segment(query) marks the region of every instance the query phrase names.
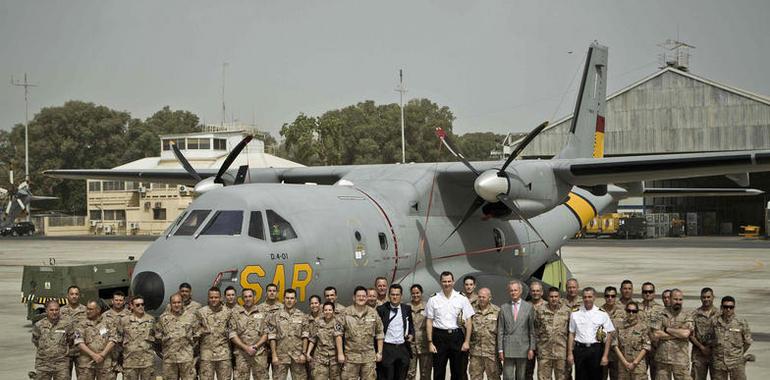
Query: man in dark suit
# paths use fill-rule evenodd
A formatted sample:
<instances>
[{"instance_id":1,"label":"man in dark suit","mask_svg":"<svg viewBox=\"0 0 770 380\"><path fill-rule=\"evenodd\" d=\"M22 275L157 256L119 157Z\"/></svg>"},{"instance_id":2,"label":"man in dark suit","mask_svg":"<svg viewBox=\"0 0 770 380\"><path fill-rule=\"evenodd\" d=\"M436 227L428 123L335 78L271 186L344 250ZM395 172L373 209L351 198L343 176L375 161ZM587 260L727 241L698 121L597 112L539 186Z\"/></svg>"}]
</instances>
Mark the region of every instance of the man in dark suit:
<instances>
[{"instance_id":1,"label":"man in dark suit","mask_svg":"<svg viewBox=\"0 0 770 380\"><path fill-rule=\"evenodd\" d=\"M533 360L536 347L536 338L534 324L535 316L533 306L528 302L521 299L523 286L520 281L514 280L509 283L508 288L511 300L502 305L498 317L498 327L497 342L499 358L503 365L503 380L524 380L528 360Z\"/></svg>"},{"instance_id":2,"label":"man in dark suit","mask_svg":"<svg viewBox=\"0 0 770 380\"><path fill-rule=\"evenodd\" d=\"M379 364L378 373L378 380L404 380L407 376L411 354L409 345L414 336L414 330L410 305L401 303L403 290L400 284L392 284L389 288L389 301L377 307L377 312L381 319L383 324L385 338L383 346L382 360Z\"/></svg>"}]
</instances>

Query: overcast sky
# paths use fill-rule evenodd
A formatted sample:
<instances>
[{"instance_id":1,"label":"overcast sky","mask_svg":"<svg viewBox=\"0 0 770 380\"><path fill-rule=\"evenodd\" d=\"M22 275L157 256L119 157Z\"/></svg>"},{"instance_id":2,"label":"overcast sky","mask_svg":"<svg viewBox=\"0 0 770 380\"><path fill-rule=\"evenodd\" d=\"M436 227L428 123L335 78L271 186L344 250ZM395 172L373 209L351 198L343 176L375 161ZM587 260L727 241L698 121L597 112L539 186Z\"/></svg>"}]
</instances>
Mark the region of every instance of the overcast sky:
<instances>
[{"instance_id":1,"label":"overcast sky","mask_svg":"<svg viewBox=\"0 0 770 380\"><path fill-rule=\"evenodd\" d=\"M660 42L675 37L692 45L691 72L721 82L770 97L770 1L446 1L136 1L0 1L0 80L0 130L24 121L23 89L9 85L10 76L21 77L26 72L39 87L31 89L30 115L47 106L58 106L71 99L84 100L130 112L135 117L144 118L165 106L192 111L208 124L221 122L222 64L228 62L225 95L229 118L256 124L276 135L282 124L290 122L301 112L313 115L368 99L381 103L398 102L397 71L404 68L408 98L425 97L450 108L456 116L455 132L490 131L501 133L531 129L543 120L552 120L571 112L577 81L567 90L581 64L588 44L595 39L609 47L609 93L657 71Z\"/></svg>"}]
</instances>

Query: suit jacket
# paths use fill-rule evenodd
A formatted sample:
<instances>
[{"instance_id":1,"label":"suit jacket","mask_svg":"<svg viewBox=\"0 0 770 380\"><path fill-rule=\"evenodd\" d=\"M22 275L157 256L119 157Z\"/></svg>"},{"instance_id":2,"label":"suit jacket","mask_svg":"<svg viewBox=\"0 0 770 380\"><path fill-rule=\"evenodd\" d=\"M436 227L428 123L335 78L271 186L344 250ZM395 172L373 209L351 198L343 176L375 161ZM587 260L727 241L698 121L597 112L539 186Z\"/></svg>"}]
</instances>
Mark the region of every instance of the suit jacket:
<instances>
[{"instance_id":1,"label":"suit jacket","mask_svg":"<svg viewBox=\"0 0 770 380\"><path fill-rule=\"evenodd\" d=\"M407 304L400 304L402 320L402 323L405 328L405 333L404 337L411 335L413 338L415 334L412 318L411 306ZM389 327L391 314L390 309L391 309L390 302L387 302L375 308L382 321L383 325L383 335L386 335Z\"/></svg>"},{"instance_id":2,"label":"suit jacket","mask_svg":"<svg viewBox=\"0 0 770 380\"><path fill-rule=\"evenodd\" d=\"M498 349L503 351L504 357L509 358L526 358L528 350L536 350L536 339L534 323L535 316L534 309L529 302L522 300L520 304L516 321L514 321L513 310L513 303L509 301L501 305L501 310L498 315L498 324L497 345Z\"/></svg>"}]
</instances>

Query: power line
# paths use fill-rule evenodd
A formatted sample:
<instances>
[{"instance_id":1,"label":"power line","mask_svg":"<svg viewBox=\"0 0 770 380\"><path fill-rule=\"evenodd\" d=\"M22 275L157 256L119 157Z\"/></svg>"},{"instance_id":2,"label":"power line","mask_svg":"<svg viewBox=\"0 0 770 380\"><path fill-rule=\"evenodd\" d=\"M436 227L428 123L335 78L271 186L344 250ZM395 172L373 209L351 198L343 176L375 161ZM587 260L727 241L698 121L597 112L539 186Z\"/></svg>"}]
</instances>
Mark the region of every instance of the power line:
<instances>
[{"instance_id":1,"label":"power line","mask_svg":"<svg viewBox=\"0 0 770 380\"><path fill-rule=\"evenodd\" d=\"M25 181L28 187L30 182L29 175L29 137L28 133L29 119L28 113L29 95L29 87L36 87L39 85L35 84L29 83L27 77L27 72L24 75L24 81L22 82L15 80L11 75L10 85L18 87L24 87L25 111ZM27 212L27 221L31 220L30 219L30 214L31 213Z\"/></svg>"}]
</instances>

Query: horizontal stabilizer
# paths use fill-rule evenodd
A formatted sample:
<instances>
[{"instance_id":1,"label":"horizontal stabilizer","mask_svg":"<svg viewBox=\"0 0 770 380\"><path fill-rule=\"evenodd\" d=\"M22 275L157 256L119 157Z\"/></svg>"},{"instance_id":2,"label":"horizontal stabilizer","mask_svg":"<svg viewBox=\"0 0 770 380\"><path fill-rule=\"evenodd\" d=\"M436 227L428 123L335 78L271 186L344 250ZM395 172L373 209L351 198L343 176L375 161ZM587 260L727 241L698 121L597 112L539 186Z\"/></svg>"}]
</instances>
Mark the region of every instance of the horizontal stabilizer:
<instances>
[{"instance_id":1,"label":"horizontal stabilizer","mask_svg":"<svg viewBox=\"0 0 770 380\"><path fill-rule=\"evenodd\" d=\"M671 197L708 197L731 196L752 196L764 194L764 191L751 188L645 188L643 191L643 195L649 197L660 197L664 198Z\"/></svg>"}]
</instances>

